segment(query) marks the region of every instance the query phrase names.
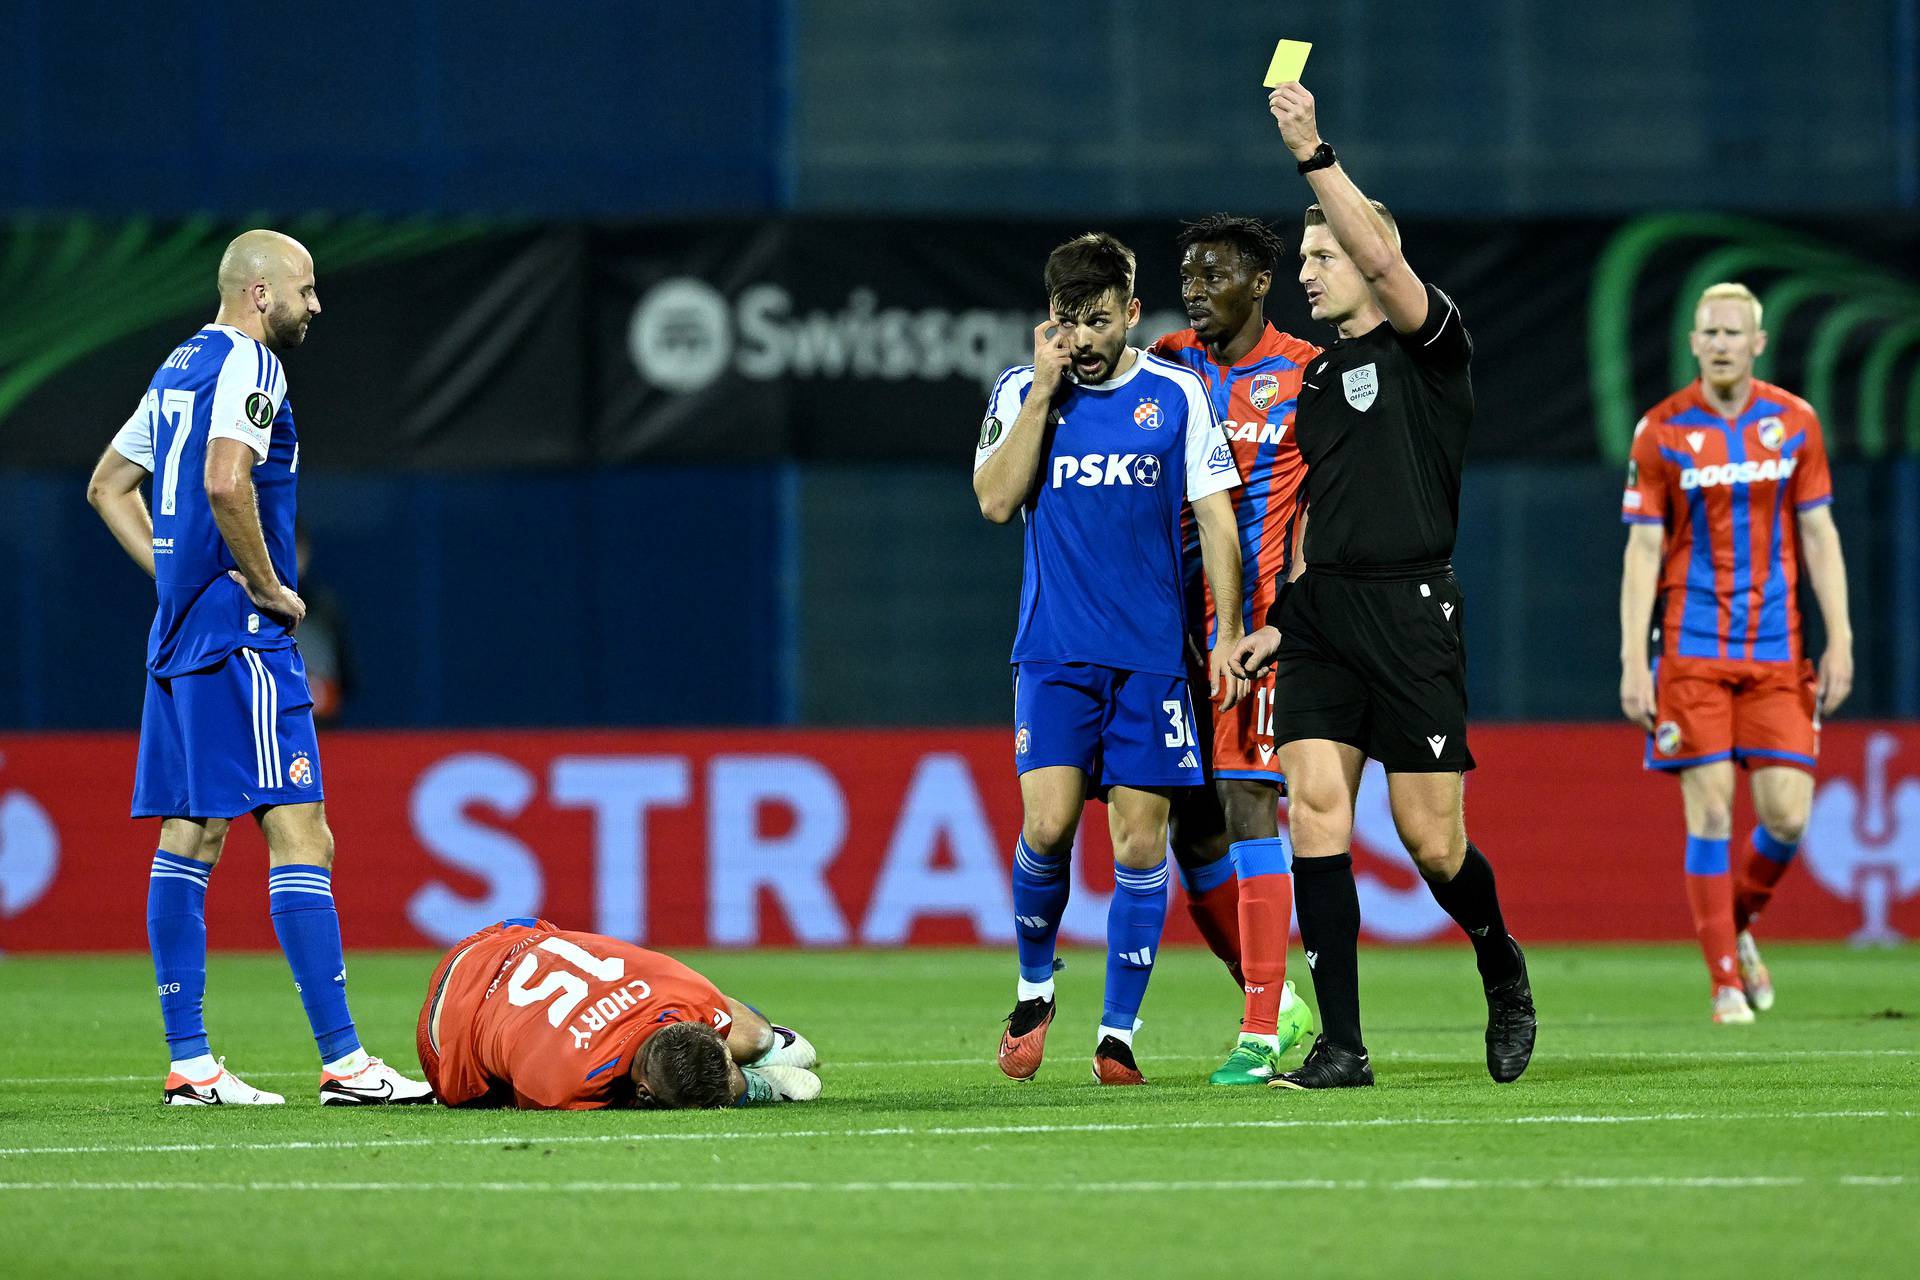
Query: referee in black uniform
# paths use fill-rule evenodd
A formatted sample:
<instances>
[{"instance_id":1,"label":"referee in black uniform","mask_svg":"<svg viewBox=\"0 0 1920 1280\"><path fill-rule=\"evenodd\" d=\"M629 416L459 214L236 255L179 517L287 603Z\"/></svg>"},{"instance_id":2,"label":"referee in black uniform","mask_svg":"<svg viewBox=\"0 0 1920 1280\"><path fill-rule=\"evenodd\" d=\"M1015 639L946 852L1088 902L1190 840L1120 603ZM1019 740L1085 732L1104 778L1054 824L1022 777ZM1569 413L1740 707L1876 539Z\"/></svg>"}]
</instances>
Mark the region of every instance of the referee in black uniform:
<instances>
[{"instance_id":1,"label":"referee in black uniform","mask_svg":"<svg viewBox=\"0 0 1920 1280\"><path fill-rule=\"evenodd\" d=\"M1462 775L1475 766L1467 743L1463 597L1449 563L1457 531L1461 469L1473 411L1470 340L1454 301L1414 275L1401 253L1397 229L1385 207L1364 197L1318 134L1311 93L1291 82L1272 92L1269 108L1318 201L1307 211L1300 274L1314 318L1335 325L1339 340L1306 368L1295 420L1296 439L1307 463L1306 572L1279 596L1262 629L1244 639L1236 654L1243 675L1277 661L1276 740L1289 791L1296 908L1324 1029L1301 1067L1270 1082L1276 1087L1310 1089L1373 1084L1359 1017L1356 947L1360 922L1350 851L1355 799L1367 755L1383 763L1397 830L1436 899L1472 940L1488 1004L1487 1064L1494 1081L1511 1082L1526 1069L1535 1039L1535 1014L1522 951L1504 926L1491 867L1464 832Z\"/></svg>"}]
</instances>

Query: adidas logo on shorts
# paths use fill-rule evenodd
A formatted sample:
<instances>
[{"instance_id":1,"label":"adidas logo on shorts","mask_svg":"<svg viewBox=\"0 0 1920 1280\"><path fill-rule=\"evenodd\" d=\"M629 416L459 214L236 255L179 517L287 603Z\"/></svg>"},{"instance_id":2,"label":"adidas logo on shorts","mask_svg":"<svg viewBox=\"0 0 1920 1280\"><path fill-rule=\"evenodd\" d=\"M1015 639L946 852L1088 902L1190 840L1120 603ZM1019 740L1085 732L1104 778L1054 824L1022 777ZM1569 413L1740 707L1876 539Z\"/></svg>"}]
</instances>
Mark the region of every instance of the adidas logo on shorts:
<instances>
[{"instance_id":1,"label":"adidas logo on shorts","mask_svg":"<svg viewBox=\"0 0 1920 1280\"><path fill-rule=\"evenodd\" d=\"M1182 769L1197 768L1199 767L1195 753L1191 750L1187 750L1183 755L1178 763L1177 767Z\"/></svg>"}]
</instances>

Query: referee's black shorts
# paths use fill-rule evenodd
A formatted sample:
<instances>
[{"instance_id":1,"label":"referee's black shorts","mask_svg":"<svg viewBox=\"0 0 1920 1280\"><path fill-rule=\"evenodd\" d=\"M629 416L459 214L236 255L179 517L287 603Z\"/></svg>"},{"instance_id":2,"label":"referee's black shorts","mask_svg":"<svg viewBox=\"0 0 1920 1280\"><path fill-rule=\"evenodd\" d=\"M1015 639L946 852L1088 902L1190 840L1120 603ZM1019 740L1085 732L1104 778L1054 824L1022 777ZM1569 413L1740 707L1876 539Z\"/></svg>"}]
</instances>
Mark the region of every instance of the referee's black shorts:
<instances>
[{"instance_id":1,"label":"referee's black shorts","mask_svg":"<svg viewBox=\"0 0 1920 1280\"><path fill-rule=\"evenodd\" d=\"M1354 746L1392 772L1462 772L1476 767L1467 742L1463 596L1451 570L1441 566L1428 575L1411 578L1354 578L1309 570L1285 592L1276 621L1281 632L1275 699L1275 744L1324 738Z\"/></svg>"}]
</instances>

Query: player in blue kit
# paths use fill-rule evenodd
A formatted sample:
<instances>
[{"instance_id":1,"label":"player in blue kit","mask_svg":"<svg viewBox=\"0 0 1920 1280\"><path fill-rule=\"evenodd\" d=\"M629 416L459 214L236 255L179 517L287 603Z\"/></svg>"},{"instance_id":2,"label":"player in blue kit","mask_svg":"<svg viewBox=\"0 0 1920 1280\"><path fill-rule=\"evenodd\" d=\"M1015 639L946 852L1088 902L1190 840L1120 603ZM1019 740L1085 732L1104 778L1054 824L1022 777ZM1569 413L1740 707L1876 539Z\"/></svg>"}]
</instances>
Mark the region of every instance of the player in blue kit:
<instances>
[{"instance_id":1,"label":"player in blue kit","mask_svg":"<svg viewBox=\"0 0 1920 1280\"><path fill-rule=\"evenodd\" d=\"M1051 318L1036 329L1034 364L1007 370L995 385L975 456L974 487L983 515L998 524L1025 517L1025 564L1015 644L1015 757L1025 810L1012 873L1019 967L1016 1003L999 1047L999 1068L1012 1079L1028 1080L1038 1071L1054 1010L1054 945L1068 897L1070 848L1089 790L1106 800L1117 872L1109 914L1105 1004L1096 1037L1094 1075L1102 1084L1144 1084L1131 1045L1168 909L1167 830L1171 788L1201 786L1205 781L1184 669L1181 511L1190 501L1220 625L1209 662L1210 688L1226 709L1248 688L1225 661L1240 638L1241 561L1235 512L1227 492L1241 480L1201 379L1192 370L1127 345L1142 308L1133 294L1134 255L1111 236L1088 233L1055 249L1044 271Z\"/></svg>"},{"instance_id":2,"label":"player in blue kit","mask_svg":"<svg viewBox=\"0 0 1920 1280\"><path fill-rule=\"evenodd\" d=\"M163 819L149 881L148 926L171 1064L162 1099L167 1105L279 1104L282 1096L252 1088L212 1055L202 1013L206 976L205 893L233 817L253 813L270 845L268 888L272 920L316 1038L322 1065L319 1092L322 1105L429 1102L432 1091L365 1053L346 1005L344 952L329 879L334 845L325 819L320 763L305 672L293 634L306 610L295 589L295 491L300 452L280 354L299 345L319 308L312 259L298 241L259 229L236 237L220 260L217 319L174 349L94 470L88 498L130 557L155 578L159 603L148 641L147 678L132 814ZM151 475L151 512L140 490Z\"/></svg>"}]
</instances>

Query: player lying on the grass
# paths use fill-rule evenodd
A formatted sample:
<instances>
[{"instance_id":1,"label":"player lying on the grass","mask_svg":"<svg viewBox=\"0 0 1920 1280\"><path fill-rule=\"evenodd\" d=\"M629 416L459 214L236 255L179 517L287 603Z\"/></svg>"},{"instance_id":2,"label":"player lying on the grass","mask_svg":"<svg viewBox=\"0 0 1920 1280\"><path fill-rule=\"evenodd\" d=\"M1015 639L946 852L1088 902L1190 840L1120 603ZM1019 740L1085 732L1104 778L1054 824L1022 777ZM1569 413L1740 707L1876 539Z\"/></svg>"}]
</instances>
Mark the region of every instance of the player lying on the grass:
<instances>
[{"instance_id":1,"label":"player lying on the grass","mask_svg":"<svg viewBox=\"0 0 1920 1280\"><path fill-rule=\"evenodd\" d=\"M1853 672L1845 561L1831 512L1832 488L1819 417L1805 400L1752 375L1766 342L1760 301L1745 285L1723 282L1702 292L1690 341L1701 377L1651 409L1636 427L1621 515L1630 528L1621 588L1622 712L1648 732L1645 766L1679 776L1687 834L1685 869L1688 902L1710 976L1714 1023L1746 1023L1773 1004L1773 987L1749 928L1791 863L1810 814L1821 716L1834 714L1849 693ZM1757 823L1736 887L1729 873L1736 763L1748 772ZM1817 674L1803 651L1797 588L1802 555L1828 636ZM1649 671L1648 622L1657 590L1665 591L1660 661Z\"/></svg>"},{"instance_id":2,"label":"player lying on the grass","mask_svg":"<svg viewBox=\"0 0 1920 1280\"><path fill-rule=\"evenodd\" d=\"M134 784L132 816L162 819L148 887L147 923L171 1065L162 1096L167 1105L280 1104L282 1096L248 1086L213 1056L203 1018L207 943L203 902L232 820L251 813L268 841L268 907L318 1047L322 1105L428 1102L429 1086L400 1075L363 1049L345 998L346 966L331 884L334 842L325 817L321 765L306 674L294 633L307 609L296 591L296 487L300 447L280 357L300 345L319 307L313 259L297 240L257 229L233 239L219 262L217 318L173 349L92 473L87 497L125 551L156 583L158 606L148 639L146 691ZM140 493L151 475L152 511Z\"/></svg>"},{"instance_id":3,"label":"player lying on the grass","mask_svg":"<svg viewBox=\"0 0 1920 1280\"><path fill-rule=\"evenodd\" d=\"M1237 1046L1208 1082L1226 1087L1265 1084L1278 1072L1280 1056L1313 1032L1312 1012L1286 982L1286 957L1292 914L1292 882L1276 816L1283 777L1274 744L1274 673L1261 675L1237 706L1215 710L1206 694L1203 658L1217 628L1212 596L1205 588L1196 523L1189 508L1183 518L1192 696L1210 786L1181 789L1172 801L1171 842L1195 923L1244 991L1244 1009ZM1306 520L1305 465L1292 427L1304 367L1322 349L1276 329L1265 320L1263 304L1286 248L1279 234L1259 220L1219 214L1188 225L1179 236L1182 301L1193 327L1159 338L1150 352L1199 372L1223 417L1222 425L1244 484L1229 491L1248 563L1243 565L1242 628L1257 627L1265 617L1281 584L1300 572L1297 545Z\"/></svg>"},{"instance_id":4,"label":"player lying on the grass","mask_svg":"<svg viewBox=\"0 0 1920 1280\"><path fill-rule=\"evenodd\" d=\"M535 1109L710 1108L751 1103L812 1100L821 1092L813 1046L793 1030L772 1025L754 1009L721 993L705 977L671 957L608 937L560 929L543 919L513 918L488 927L455 944L433 972L418 1024L419 1059L439 1101L451 1106Z\"/></svg>"}]
</instances>

